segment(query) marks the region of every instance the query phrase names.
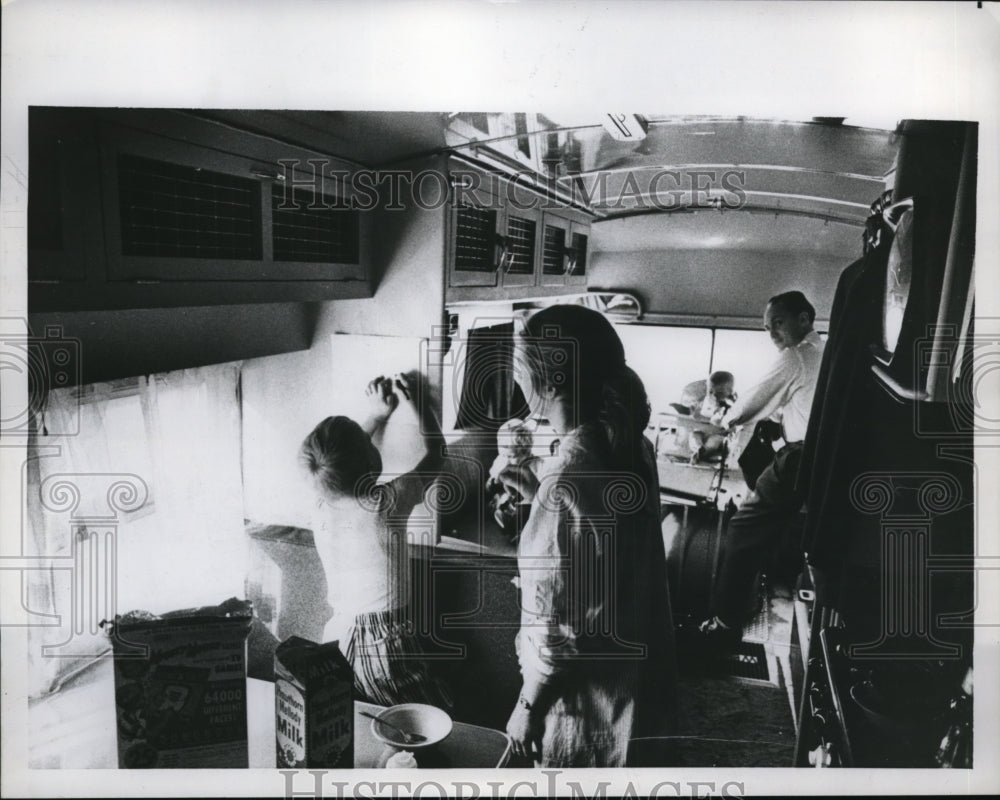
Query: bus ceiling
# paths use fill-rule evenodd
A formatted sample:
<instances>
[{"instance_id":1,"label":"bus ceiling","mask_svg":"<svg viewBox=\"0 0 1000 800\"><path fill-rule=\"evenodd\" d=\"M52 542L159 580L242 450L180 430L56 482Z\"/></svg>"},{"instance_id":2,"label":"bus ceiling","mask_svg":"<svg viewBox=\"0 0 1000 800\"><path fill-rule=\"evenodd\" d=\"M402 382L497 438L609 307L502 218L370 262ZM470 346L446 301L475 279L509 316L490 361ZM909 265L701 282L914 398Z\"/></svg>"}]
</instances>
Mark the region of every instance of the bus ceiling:
<instances>
[{"instance_id":1,"label":"bus ceiling","mask_svg":"<svg viewBox=\"0 0 1000 800\"><path fill-rule=\"evenodd\" d=\"M872 203L891 182L898 145L894 120L857 120L886 127L861 127L850 118L824 117L795 121L736 117L582 113L578 111L547 114L535 113L218 110L199 110L192 113L340 157L364 167L386 170L429 155L452 152L496 170L522 175L526 183L556 191L588 209L598 220L653 213L688 213L699 209L799 216L861 227Z\"/></svg>"}]
</instances>

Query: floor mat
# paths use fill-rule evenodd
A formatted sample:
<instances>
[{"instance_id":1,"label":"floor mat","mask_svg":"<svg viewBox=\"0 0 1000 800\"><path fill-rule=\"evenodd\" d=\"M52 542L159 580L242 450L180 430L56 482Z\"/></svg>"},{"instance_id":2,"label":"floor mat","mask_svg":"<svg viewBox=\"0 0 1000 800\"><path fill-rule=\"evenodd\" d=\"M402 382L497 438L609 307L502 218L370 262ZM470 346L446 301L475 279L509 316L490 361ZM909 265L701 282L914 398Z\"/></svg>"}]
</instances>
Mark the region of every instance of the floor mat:
<instances>
[{"instance_id":1,"label":"floor mat","mask_svg":"<svg viewBox=\"0 0 1000 800\"><path fill-rule=\"evenodd\" d=\"M767 685L742 683L732 678L684 677L679 684L679 738L676 744L677 766L700 767L787 767L793 764L795 733L784 690Z\"/></svg>"}]
</instances>

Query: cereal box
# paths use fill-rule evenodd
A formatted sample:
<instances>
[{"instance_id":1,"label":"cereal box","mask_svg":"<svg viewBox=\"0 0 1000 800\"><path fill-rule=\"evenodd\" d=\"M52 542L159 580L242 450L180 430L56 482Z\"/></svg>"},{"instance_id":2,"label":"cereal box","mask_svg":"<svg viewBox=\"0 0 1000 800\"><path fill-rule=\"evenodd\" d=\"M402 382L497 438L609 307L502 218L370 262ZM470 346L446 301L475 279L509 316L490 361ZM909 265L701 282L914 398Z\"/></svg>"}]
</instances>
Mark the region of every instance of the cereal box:
<instances>
[{"instance_id":1,"label":"cereal box","mask_svg":"<svg viewBox=\"0 0 1000 800\"><path fill-rule=\"evenodd\" d=\"M252 617L251 603L233 598L218 606L182 610L158 616L139 611L117 617L110 629L113 643L119 768L244 768L248 766L246 643Z\"/></svg>"}]
</instances>

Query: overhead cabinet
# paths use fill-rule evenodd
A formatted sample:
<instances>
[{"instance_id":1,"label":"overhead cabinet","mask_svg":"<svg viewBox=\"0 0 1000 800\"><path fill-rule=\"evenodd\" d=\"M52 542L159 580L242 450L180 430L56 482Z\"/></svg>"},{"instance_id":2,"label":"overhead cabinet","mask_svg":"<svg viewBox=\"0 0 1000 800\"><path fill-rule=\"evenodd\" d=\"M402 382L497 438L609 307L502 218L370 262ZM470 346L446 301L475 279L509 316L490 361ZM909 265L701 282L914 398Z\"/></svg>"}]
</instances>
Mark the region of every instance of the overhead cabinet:
<instances>
[{"instance_id":1,"label":"overhead cabinet","mask_svg":"<svg viewBox=\"0 0 1000 800\"><path fill-rule=\"evenodd\" d=\"M570 286L585 286L589 217L579 210L561 207L554 201L513 182L505 177L486 173L460 163L450 162L449 177L452 196L448 211L448 251L447 255L448 295L450 301L469 301L516 298L558 293Z\"/></svg>"},{"instance_id":2,"label":"overhead cabinet","mask_svg":"<svg viewBox=\"0 0 1000 800\"><path fill-rule=\"evenodd\" d=\"M91 185L66 188L71 203L86 195L95 207L101 243L90 242L90 257L76 261L85 290L67 294L61 281L72 277L72 270L55 271L34 244L29 253L29 279L35 282L33 308L131 307L310 300L371 296L368 263L369 215L353 206L346 166L330 157L176 112L109 112L94 112L92 150L77 157L97 179ZM57 214L50 190L28 200L36 226L61 216L70 232L78 227L65 203ZM63 174L66 158L41 170L48 183L61 191L72 176L45 176L47 168ZM52 142L34 135L31 142L45 154L52 151ZM32 156L32 164L49 160Z\"/></svg>"},{"instance_id":3,"label":"overhead cabinet","mask_svg":"<svg viewBox=\"0 0 1000 800\"><path fill-rule=\"evenodd\" d=\"M534 286L537 280L540 215L534 211L511 211L483 202L471 202L466 196L453 206L450 213L452 235L450 257L450 285L496 288L515 286Z\"/></svg>"},{"instance_id":4,"label":"overhead cabinet","mask_svg":"<svg viewBox=\"0 0 1000 800\"><path fill-rule=\"evenodd\" d=\"M359 166L194 112L164 110L32 108L29 114L29 308L34 311L190 306L369 297L373 294L372 244L374 221L383 217L371 211L371 192L355 193ZM434 167L447 176L447 196L440 223L446 228L443 259L447 302L519 299L564 293L585 286L590 216L550 197L529 179L456 156L434 156Z\"/></svg>"},{"instance_id":5,"label":"overhead cabinet","mask_svg":"<svg viewBox=\"0 0 1000 800\"><path fill-rule=\"evenodd\" d=\"M115 279L197 280L364 280L366 276L361 262L360 215L348 198L334 193L334 180L260 159L239 156L107 124L101 130L105 228L110 276ZM311 172L309 162L294 159ZM309 154L319 165L324 162Z\"/></svg>"}]
</instances>

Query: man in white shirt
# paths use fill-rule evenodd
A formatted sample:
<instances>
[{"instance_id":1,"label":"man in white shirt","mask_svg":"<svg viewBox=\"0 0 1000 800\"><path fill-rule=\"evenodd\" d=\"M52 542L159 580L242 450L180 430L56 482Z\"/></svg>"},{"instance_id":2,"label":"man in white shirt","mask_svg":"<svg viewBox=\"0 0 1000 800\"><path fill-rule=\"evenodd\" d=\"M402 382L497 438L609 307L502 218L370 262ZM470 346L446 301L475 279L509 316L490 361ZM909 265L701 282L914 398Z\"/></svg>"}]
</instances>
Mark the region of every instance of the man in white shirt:
<instances>
[{"instance_id":1,"label":"man in white shirt","mask_svg":"<svg viewBox=\"0 0 1000 800\"><path fill-rule=\"evenodd\" d=\"M757 611L756 577L780 542L786 526L801 507L804 498L795 489L796 477L823 352L823 342L813 328L815 309L800 291L791 291L770 298L764 316L764 326L779 351L779 357L760 382L745 392L731 408L718 417L717 422L727 429L769 418L780 422L785 445L775 454L774 461L759 475L753 490L730 522L723 544L722 560L713 600L714 616L700 625L701 632L717 640L738 642L740 629Z\"/></svg>"}]
</instances>

